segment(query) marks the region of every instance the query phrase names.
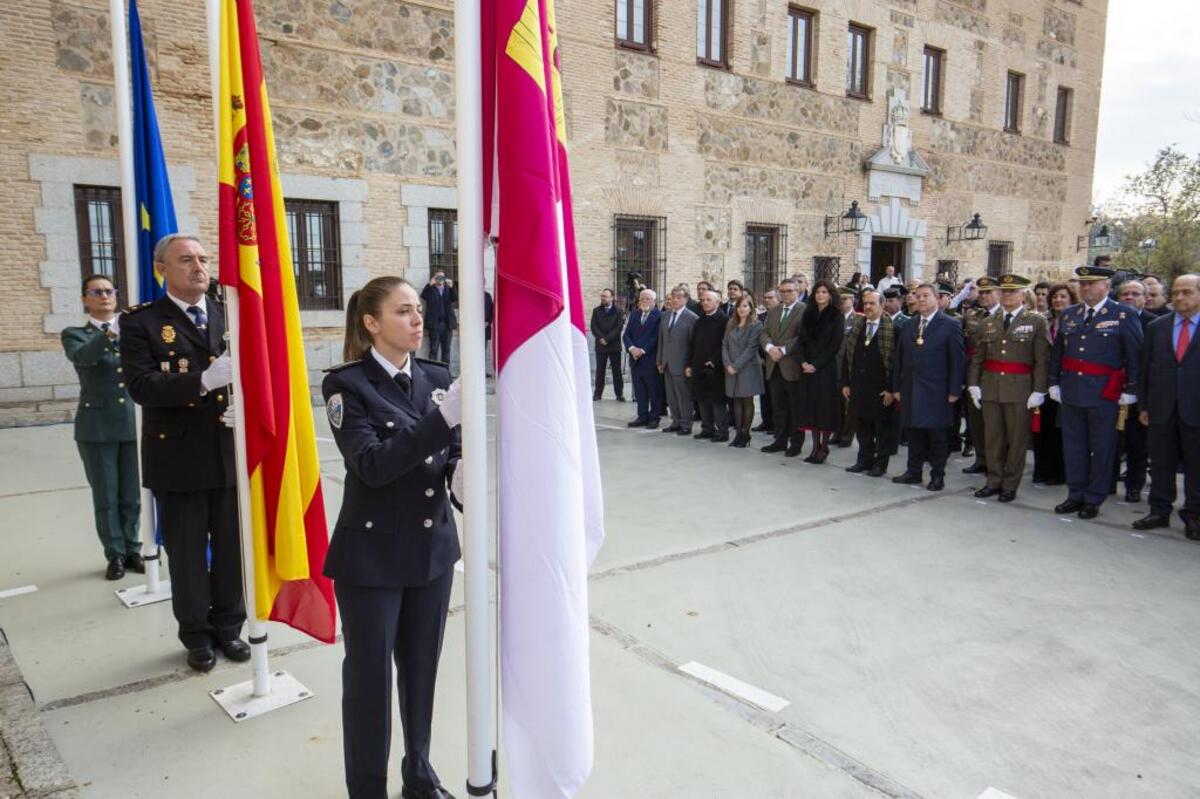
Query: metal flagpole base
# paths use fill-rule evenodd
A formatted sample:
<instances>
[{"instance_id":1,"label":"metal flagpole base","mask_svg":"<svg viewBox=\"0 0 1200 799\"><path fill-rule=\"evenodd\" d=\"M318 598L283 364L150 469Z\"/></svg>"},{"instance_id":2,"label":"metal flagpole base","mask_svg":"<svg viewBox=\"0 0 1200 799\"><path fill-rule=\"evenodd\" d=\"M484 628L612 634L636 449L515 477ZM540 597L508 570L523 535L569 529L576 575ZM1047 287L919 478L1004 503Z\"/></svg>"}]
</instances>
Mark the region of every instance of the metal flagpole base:
<instances>
[{"instance_id":1,"label":"metal flagpole base","mask_svg":"<svg viewBox=\"0 0 1200 799\"><path fill-rule=\"evenodd\" d=\"M483 786L478 786L472 785L469 779L466 784L466 790L468 795L474 797L498 796L498 764L497 751L493 749L491 760L492 775L490 783Z\"/></svg>"},{"instance_id":2,"label":"metal flagpole base","mask_svg":"<svg viewBox=\"0 0 1200 799\"><path fill-rule=\"evenodd\" d=\"M314 695L301 683L285 671L278 671L271 674L270 692L264 696L253 696L254 680L249 680L224 688L219 688L211 691L210 695L235 723L244 721L310 698Z\"/></svg>"},{"instance_id":3,"label":"metal flagpole base","mask_svg":"<svg viewBox=\"0 0 1200 799\"><path fill-rule=\"evenodd\" d=\"M118 589L115 592L118 598L126 608L140 607L164 601L171 599L171 581L160 581L158 591L153 592L145 585L128 588Z\"/></svg>"}]
</instances>

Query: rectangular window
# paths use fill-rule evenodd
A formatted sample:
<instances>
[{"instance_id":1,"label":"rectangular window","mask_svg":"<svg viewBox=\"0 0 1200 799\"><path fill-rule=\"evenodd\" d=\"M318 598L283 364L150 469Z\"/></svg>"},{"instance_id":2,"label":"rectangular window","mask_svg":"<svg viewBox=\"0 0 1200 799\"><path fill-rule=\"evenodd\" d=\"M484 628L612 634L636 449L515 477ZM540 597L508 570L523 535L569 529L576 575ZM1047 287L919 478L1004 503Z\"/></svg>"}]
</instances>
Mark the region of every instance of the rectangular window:
<instances>
[{"instance_id":1,"label":"rectangular window","mask_svg":"<svg viewBox=\"0 0 1200 799\"><path fill-rule=\"evenodd\" d=\"M342 309L338 207L336 202L290 199L285 198L285 211L300 310L338 310Z\"/></svg>"},{"instance_id":2,"label":"rectangular window","mask_svg":"<svg viewBox=\"0 0 1200 799\"><path fill-rule=\"evenodd\" d=\"M928 114L940 115L942 111L942 96L943 70L945 51L937 48L926 46L924 50L924 56L922 82L922 111Z\"/></svg>"},{"instance_id":3,"label":"rectangular window","mask_svg":"<svg viewBox=\"0 0 1200 799\"><path fill-rule=\"evenodd\" d=\"M745 286L754 296L759 303L765 291L774 288L782 275L786 273L786 254L787 230L786 226L749 223L746 227L745 238Z\"/></svg>"},{"instance_id":4,"label":"rectangular window","mask_svg":"<svg viewBox=\"0 0 1200 799\"><path fill-rule=\"evenodd\" d=\"M849 26L848 38L847 73L847 95L853 97L864 99L869 99L870 93L870 86L871 30L851 22Z\"/></svg>"},{"instance_id":5,"label":"rectangular window","mask_svg":"<svg viewBox=\"0 0 1200 799\"><path fill-rule=\"evenodd\" d=\"M81 278L93 274L105 275L112 280L119 293L118 302L120 306L133 301L126 293L122 209L120 188L110 187L75 185L74 190L75 208L81 271Z\"/></svg>"},{"instance_id":6,"label":"rectangular window","mask_svg":"<svg viewBox=\"0 0 1200 799\"><path fill-rule=\"evenodd\" d=\"M653 0L616 0L616 41L619 46L642 50L650 50L652 26Z\"/></svg>"},{"instance_id":7,"label":"rectangular window","mask_svg":"<svg viewBox=\"0 0 1200 799\"><path fill-rule=\"evenodd\" d=\"M789 7L788 14L787 65L786 79L790 82L806 86L813 86L812 65L812 40L814 20L814 12L794 7Z\"/></svg>"},{"instance_id":8,"label":"rectangular window","mask_svg":"<svg viewBox=\"0 0 1200 799\"><path fill-rule=\"evenodd\" d=\"M1011 271L1011 267L1013 246L1012 242L998 241L989 241L988 246L987 276L996 278Z\"/></svg>"},{"instance_id":9,"label":"rectangular window","mask_svg":"<svg viewBox=\"0 0 1200 799\"><path fill-rule=\"evenodd\" d=\"M728 66L728 60L726 55L728 34L728 0L697 0L697 56L698 62L706 65L724 68Z\"/></svg>"},{"instance_id":10,"label":"rectangular window","mask_svg":"<svg viewBox=\"0 0 1200 799\"><path fill-rule=\"evenodd\" d=\"M943 280L953 285L958 286L959 261L954 259L937 259L936 275L939 281Z\"/></svg>"},{"instance_id":11,"label":"rectangular window","mask_svg":"<svg viewBox=\"0 0 1200 799\"><path fill-rule=\"evenodd\" d=\"M456 209L439 209L429 208L428 213L429 267L431 275L439 270L443 271L448 279L457 283L458 235Z\"/></svg>"},{"instance_id":12,"label":"rectangular window","mask_svg":"<svg viewBox=\"0 0 1200 799\"><path fill-rule=\"evenodd\" d=\"M666 217L630 216L618 215L613 217L613 287L619 307L631 308L636 305L638 285L655 290L661 298L666 288Z\"/></svg>"},{"instance_id":13,"label":"rectangular window","mask_svg":"<svg viewBox=\"0 0 1200 799\"><path fill-rule=\"evenodd\" d=\"M1020 133L1022 120L1021 110L1023 101L1023 86L1024 76L1019 73L1009 72L1007 74L1004 113L1004 128L1006 132Z\"/></svg>"},{"instance_id":14,"label":"rectangular window","mask_svg":"<svg viewBox=\"0 0 1200 799\"><path fill-rule=\"evenodd\" d=\"M813 284L818 281L823 280L829 280L840 286L840 257L836 256L813 256Z\"/></svg>"},{"instance_id":15,"label":"rectangular window","mask_svg":"<svg viewBox=\"0 0 1200 799\"><path fill-rule=\"evenodd\" d=\"M1054 130L1054 142L1061 144L1069 144L1073 105L1073 89L1059 86L1057 90Z\"/></svg>"}]
</instances>

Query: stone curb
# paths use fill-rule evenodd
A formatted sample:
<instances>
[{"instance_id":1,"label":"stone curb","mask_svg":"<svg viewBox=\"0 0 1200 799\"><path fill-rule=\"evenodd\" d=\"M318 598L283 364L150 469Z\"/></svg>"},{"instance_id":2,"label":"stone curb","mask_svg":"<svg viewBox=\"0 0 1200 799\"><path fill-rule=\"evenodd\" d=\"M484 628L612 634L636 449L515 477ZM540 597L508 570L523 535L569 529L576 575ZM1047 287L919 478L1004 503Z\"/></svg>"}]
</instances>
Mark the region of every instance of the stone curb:
<instances>
[{"instance_id":1,"label":"stone curb","mask_svg":"<svg viewBox=\"0 0 1200 799\"><path fill-rule=\"evenodd\" d=\"M79 796L78 788L44 726L30 691L23 678L5 637L0 633L0 799L35 798L72 799Z\"/></svg>"}]
</instances>

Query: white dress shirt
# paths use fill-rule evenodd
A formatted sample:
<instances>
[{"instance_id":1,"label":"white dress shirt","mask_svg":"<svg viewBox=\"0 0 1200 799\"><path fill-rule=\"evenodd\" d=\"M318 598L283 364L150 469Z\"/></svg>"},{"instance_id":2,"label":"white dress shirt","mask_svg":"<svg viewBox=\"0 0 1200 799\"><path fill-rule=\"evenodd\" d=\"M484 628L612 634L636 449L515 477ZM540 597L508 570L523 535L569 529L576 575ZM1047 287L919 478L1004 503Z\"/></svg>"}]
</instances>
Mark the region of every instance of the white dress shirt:
<instances>
[{"instance_id":1,"label":"white dress shirt","mask_svg":"<svg viewBox=\"0 0 1200 799\"><path fill-rule=\"evenodd\" d=\"M370 352L375 359L384 369L390 378L394 380L397 374L402 373L409 377L410 381L412 376L412 356L407 357L403 367L397 367L389 360L381 354L372 345Z\"/></svg>"}]
</instances>

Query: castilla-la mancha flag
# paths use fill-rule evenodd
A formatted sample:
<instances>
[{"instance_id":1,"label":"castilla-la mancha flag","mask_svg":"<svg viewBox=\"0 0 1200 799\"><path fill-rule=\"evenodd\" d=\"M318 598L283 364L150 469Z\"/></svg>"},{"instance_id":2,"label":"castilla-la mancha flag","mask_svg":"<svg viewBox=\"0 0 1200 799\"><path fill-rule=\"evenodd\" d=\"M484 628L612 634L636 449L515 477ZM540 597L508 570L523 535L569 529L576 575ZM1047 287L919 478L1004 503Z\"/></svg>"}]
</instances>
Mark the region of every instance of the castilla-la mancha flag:
<instances>
[{"instance_id":1,"label":"castilla-la mancha flag","mask_svg":"<svg viewBox=\"0 0 1200 799\"><path fill-rule=\"evenodd\" d=\"M490 234L498 236L496 291L501 669L504 748L509 782L517 799L569 799L581 788L592 769L593 747L590 689L587 571L603 540L602 501L578 265L575 250L555 18L553 0L482 0L485 217Z\"/></svg>"},{"instance_id":2,"label":"castilla-la mancha flag","mask_svg":"<svg viewBox=\"0 0 1200 799\"><path fill-rule=\"evenodd\" d=\"M335 637L335 600L331 582L322 574L328 539L299 310L269 108L251 0L221 0L219 158L219 233L220 283L237 290L239 316L229 322L236 326L241 392L234 400L244 406L245 428L234 433L245 437L248 476L251 500L255 601L258 618L283 622L329 644Z\"/></svg>"}]
</instances>

